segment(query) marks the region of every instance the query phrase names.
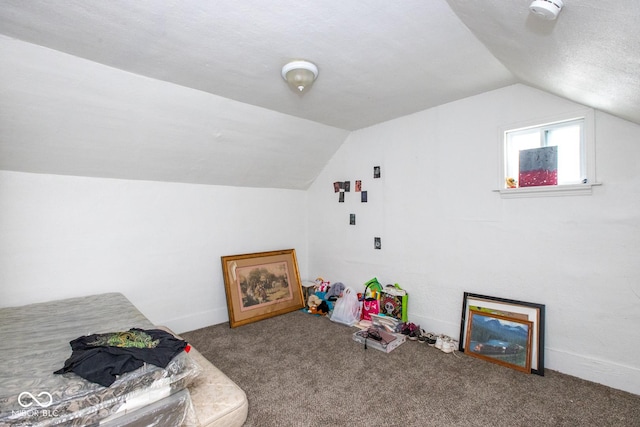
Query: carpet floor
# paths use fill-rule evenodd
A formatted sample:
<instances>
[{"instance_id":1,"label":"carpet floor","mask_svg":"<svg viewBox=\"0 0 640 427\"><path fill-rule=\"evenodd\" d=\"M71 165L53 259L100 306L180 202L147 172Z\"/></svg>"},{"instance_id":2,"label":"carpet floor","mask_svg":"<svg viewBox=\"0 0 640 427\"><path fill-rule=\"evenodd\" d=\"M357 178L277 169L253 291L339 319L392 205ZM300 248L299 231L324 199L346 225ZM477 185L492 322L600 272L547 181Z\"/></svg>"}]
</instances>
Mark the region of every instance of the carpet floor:
<instances>
[{"instance_id":1,"label":"carpet floor","mask_svg":"<svg viewBox=\"0 0 640 427\"><path fill-rule=\"evenodd\" d=\"M275 426L468 426L640 426L640 396L614 389L549 370L543 376L527 374L459 353L446 354L423 343L408 341L388 354L356 343L351 336L356 329L332 322L328 318L297 311L232 329L225 323L180 334L246 392L249 402L249 411L246 426L264 427Z\"/></svg>"}]
</instances>

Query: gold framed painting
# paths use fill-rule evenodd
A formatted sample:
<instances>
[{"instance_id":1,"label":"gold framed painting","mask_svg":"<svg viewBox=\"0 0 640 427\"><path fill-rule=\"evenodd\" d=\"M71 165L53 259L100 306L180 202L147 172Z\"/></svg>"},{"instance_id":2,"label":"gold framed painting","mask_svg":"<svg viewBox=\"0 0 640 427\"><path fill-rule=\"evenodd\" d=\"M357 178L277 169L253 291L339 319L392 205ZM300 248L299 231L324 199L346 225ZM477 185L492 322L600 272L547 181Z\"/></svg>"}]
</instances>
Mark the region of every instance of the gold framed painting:
<instances>
[{"instance_id":1,"label":"gold framed painting","mask_svg":"<svg viewBox=\"0 0 640 427\"><path fill-rule=\"evenodd\" d=\"M221 256L229 319L229 323L232 328L272 317L300 309L304 307L303 295L295 251L294 249L283 250L237 255Z\"/></svg>"}]
</instances>

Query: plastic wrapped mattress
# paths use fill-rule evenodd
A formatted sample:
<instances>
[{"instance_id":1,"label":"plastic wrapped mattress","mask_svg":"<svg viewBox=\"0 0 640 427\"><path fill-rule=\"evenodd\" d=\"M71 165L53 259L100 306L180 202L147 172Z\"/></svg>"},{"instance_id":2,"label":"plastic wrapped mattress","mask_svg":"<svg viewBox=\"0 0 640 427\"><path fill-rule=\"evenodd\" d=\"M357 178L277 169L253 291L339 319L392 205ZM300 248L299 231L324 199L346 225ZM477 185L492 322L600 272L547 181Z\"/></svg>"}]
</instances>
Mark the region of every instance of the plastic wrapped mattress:
<instances>
[{"instance_id":1,"label":"plastic wrapped mattress","mask_svg":"<svg viewBox=\"0 0 640 427\"><path fill-rule=\"evenodd\" d=\"M20 307L0 308L0 425L41 426L59 425L78 426L97 425L102 422L111 425L130 425L176 425L189 424L194 417L192 404L186 387L202 370L185 351L173 358L165 369L149 364L120 376L109 388L86 380L73 373L54 376L53 372L61 368L71 353L70 341L83 335L128 330L132 328L152 329L153 325L120 293L111 293L28 305ZM173 421L169 424L162 422L167 417ZM156 419L160 424L155 424L151 419Z\"/></svg>"}]
</instances>

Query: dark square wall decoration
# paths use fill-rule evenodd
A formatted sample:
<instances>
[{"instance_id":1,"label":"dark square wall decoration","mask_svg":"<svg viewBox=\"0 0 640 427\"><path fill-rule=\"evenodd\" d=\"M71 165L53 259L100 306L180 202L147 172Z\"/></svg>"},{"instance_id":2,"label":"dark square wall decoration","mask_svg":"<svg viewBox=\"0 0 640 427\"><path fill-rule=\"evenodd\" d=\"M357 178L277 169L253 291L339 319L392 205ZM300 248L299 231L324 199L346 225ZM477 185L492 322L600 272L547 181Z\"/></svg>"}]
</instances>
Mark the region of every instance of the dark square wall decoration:
<instances>
[{"instance_id":1,"label":"dark square wall decoration","mask_svg":"<svg viewBox=\"0 0 640 427\"><path fill-rule=\"evenodd\" d=\"M379 237L374 237L374 249L378 249L377 250L381 249L381 238Z\"/></svg>"}]
</instances>

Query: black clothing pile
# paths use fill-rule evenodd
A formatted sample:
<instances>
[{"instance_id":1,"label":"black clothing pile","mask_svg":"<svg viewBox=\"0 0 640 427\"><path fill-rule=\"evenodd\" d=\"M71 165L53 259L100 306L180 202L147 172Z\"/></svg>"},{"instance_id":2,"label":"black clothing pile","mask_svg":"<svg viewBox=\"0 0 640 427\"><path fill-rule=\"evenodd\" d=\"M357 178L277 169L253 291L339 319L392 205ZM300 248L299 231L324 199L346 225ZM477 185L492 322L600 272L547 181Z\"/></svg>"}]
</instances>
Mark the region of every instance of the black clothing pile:
<instances>
[{"instance_id":1,"label":"black clothing pile","mask_svg":"<svg viewBox=\"0 0 640 427\"><path fill-rule=\"evenodd\" d=\"M88 380L107 387L115 381L117 376L141 367L146 362L160 367L165 368L173 358L187 347L187 343L162 330L156 329L145 330L133 328L128 331L89 335L80 337L71 341L72 354L70 358L66 360L63 368L53 373L60 374L72 372Z\"/></svg>"}]
</instances>

